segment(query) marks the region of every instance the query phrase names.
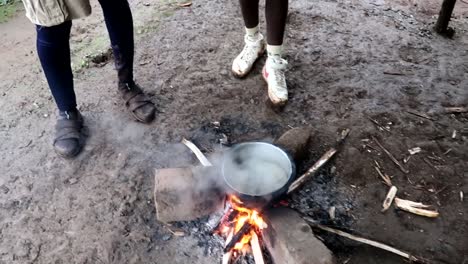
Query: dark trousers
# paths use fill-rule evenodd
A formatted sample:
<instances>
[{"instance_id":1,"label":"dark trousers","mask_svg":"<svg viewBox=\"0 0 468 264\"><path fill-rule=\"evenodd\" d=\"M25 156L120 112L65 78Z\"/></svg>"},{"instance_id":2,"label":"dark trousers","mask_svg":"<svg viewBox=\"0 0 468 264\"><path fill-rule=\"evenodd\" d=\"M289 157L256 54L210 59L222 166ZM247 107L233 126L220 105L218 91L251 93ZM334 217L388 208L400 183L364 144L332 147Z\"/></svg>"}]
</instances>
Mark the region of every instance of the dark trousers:
<instances>
[{"instance_id":1,"label":"dark trousers","mask_svg":"<svg viewBox=\"0 0 468 264\"><path fill-rule=\"evenodd\" d=\"M267 34L267 43L270 45L282 45L283 43L284 34L288 11L288 0L266 0L265 13L266 18ZM247 28L253 28L259 25L259 0L239 0L244 21Z\"/></svg>"},{"instance_id":2,"label":"dark trousers","mask_svg":"<svg viewBox=\"0 0 468 264\"><path fill-rule=\"evenodd\" d=\"M69 41L72 22L68 21L58 25L50 27L36 26L37 36L37 50L39 58L49 86L58 108L62 111L72 111L76 109L77 104L74 90L73 77L71 66ZM98 0L102 8L114 55L116 68L118 73L118 78L120 83L128 83L133 82L133 66L134 52L133 23L131 11L129 6L127 0Z\"/></svg>"}]
</instances>

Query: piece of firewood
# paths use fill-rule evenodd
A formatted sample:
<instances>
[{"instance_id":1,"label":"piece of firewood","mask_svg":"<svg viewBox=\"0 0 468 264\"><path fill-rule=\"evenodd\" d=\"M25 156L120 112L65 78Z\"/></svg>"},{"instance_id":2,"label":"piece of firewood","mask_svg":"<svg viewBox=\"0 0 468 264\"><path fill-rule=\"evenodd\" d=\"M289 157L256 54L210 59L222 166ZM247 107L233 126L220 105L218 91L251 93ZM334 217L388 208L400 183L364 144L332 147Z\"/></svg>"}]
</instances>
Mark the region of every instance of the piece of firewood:
<instances>
[{"instance_id":1,"label":"piece of firewood","mask_svg":"<svg viewBox=\"0 0 468 264\"><path fill-rule=\"evenodd\" d=\"M232 256L232 251L229 251L225 253L224 252L222 260L222 264L229 264ZM228 233L228 236L226 237L226 241L225 245L229 244L232 239L232 238L234 234L234 230L232 227Z\"/></svg>"},{"instance_id":2,"label":"piece of firewood","mask_svg":"<svg viewBox=\"0 0 468 264\"><path fill-rule=\"evenodd\" d=\"M374 137L372 137L373 140L384 152L400 169L403 172L407 174L409 173L409 170L408 170L392 155L378 140Z\"/></svg>"},{"instance_id":3,"label":"piece of firewood","mask_svg":"<svg viewBox=\"0 0 468 264\"><path fill-rule=\"evenodd\" d=\"M255 231L252 230L251 233L251 237L250 244L254 258L256 264L263 264L265 263L262 251L260 244L259 238Z\"/></svg>"},{"instance_id":4,"label":"piece of firewood","mask_svg":"<svg viewBox=\"0 0 468 264\"><path fill-rule=\"evenodd\" d=\"M396 195L397 191L397 187L393 186L392 185L383 203L383 207L382 212L383 212L387 211L390 207Z\"/></svg>"},{"instance_id":5,"label":"piece of firewood","mask_svg":"<svg viewBox=\"0 0 468 264\"><path fill-rule=\"evenodd\" d=\"M328 232L333 233L346 238L378 248L395 254L403 257L411 261L419 263L427 263L427 261L422 258L414 256L408 253L395 248L380 242L375 241L361 237L350 234L340 230L318 224L315 220L309 217L303 217L309 223L311 227L320 229Z\"/></svg>"},{"instance_id":6,"label":"piece of firewood","mask_svg":"<svg viewBox=\"0 0 468 264\"><path fill-rule=\"evenodd\" d=\"M415 214L432 218L438 217L440 215L437 211L426 209L430 207L431 206L420 203L402 199L396 198L395 199L395 206L400 209L411 213Z\"/></svg>"},{"instance_id":7,"label":"piece of firewood","mask_svg":"<svg viewBox=\"0 0 468 264\"><path fill-rule=\"evenodd\" d=\"M212 166L212 164L200 150L195 144L188 140L184 138L183 137L182 143L186 146L192 151L203 166Z\"/></svg>"},{"instance_id":8,"label":"piece of firewood","mask_svg":"<svg viewBox=\"0 0 468 264\"><path fill-rule=\"evenodd\" d=\"M350 130L346 129L341 132L341 137L338 141L335 146L328 150L310 169L302 175L289 186L287 193L288 195L300 187L307 181L325 164L337 153L339 146L341 146L344 141L348 135Z\"/></svg>"}]
</instances>

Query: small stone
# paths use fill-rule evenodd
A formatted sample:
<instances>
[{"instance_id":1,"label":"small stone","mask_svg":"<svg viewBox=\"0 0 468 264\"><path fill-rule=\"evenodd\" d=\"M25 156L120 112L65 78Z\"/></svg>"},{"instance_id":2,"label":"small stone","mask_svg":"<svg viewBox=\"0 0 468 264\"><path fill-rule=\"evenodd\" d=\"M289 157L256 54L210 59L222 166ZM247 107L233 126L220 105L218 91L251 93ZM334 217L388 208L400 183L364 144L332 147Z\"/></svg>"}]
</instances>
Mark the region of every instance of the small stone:
<instances>
[{"instance_id":1,"label":"small stone","mask_svg":"<svg viewBox=\"0 0 468 264\"><path fill-rule=\"evenodd\" d=\"M168 234L166 236L165 234L162 238L163 241L167 241L171 239L172 237L172 235Z\"/></svg>"}]
</instances>

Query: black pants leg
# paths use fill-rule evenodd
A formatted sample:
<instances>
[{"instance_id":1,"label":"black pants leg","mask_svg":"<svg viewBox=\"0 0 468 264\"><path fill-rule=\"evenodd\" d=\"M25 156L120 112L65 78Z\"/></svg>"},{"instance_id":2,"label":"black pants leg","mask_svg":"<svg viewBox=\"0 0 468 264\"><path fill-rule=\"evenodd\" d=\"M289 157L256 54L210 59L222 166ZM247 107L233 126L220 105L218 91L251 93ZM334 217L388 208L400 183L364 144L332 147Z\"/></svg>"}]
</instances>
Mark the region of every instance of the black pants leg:
<instances>
[{"instance_id":1,"label":"black pants leg","mask_svg":"<svg viewBox=\"0 0 468 264\"><path fill-rule=\"evenodd\" d=\"M129 83L133 82L133 71L134 49L134 42L133 21L131 11L127 0L98 0L101 6L104 14L105 21L108 31L115 59L115 63L118 73L119 83Z\"/></svg>"},{"instance_id":2,"label":"black pants leg","mask_svg":"<svg viewBox=\"0 0 468 264\"><path fill-rule=\"evenodd\" d=\"M246 28L253 28L259 25L259 0L239 0L240 4L242 13Z\"/></svg>"},{"instance_id":3,"label":"black pants leg","mask_svg":"<svg viewBox=\"0 0 468 264\"><path fill-rule=\"evenodd\" d=\"M267 35L267 43L270 45L282 45L284 36L286 22L288 10L288 0L266 0L266 13Z\"/></svg>"},{"instance_id":4,"label":"black pants leg","mask_svg":"<svg viewBox=\"0 0 468 264\"><path fill-rule=\"evenodd\" d=\"M36 26L37 36L37 50L40 61L51 91L59 110L64 111L72 111L76 109L76 98L74 90L73 77L71 66L69 40L72 23L73 22L69 21L59 25L50 27Z\"/></svg>"}]
</instances>

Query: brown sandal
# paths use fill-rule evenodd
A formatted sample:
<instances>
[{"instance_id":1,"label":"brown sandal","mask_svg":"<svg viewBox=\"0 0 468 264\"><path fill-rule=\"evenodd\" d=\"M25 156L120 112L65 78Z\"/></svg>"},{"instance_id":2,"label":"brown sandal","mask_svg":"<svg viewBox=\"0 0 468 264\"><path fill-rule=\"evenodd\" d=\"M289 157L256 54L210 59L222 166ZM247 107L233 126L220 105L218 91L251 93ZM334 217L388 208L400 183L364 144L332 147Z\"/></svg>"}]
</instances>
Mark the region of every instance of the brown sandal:
<instances>
[{"instance_id":1,"label":"brown sandal","mask_svg":"<svg viewBox=\"0 0 468 264\"><path fill-rule=\"evenodd\" d=\"M122 97L125 101L125 105L130 111L134 118L138 121L145 123L149 123L154 120L156 110L155 106L151 101L148 96L145 95L140 87L133 82L131 83L123 83L119 84L119 90L122 94Z\"/></svg>"}]
</instances>

